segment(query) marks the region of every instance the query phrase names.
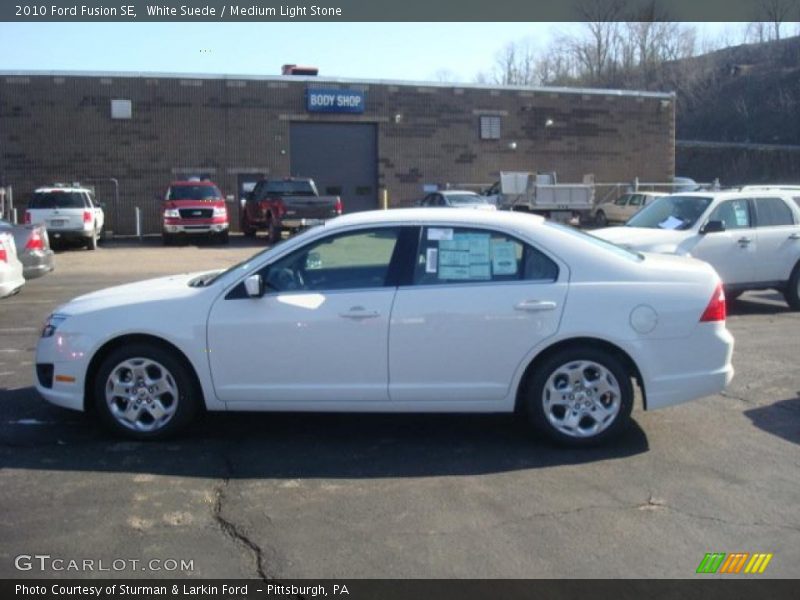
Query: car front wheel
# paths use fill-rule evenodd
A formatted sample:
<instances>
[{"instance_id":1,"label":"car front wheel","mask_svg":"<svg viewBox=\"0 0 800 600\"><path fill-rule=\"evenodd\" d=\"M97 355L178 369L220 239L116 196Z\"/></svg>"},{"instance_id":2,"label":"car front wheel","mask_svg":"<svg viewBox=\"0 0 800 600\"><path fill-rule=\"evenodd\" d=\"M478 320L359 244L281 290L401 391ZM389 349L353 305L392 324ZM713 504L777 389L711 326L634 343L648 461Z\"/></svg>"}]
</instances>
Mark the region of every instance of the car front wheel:
<instances>
[{"instance_id":1,"label":"car front wheel","mask_svg":"<svg viewBox=\"0 0 800 600\"><path fill-rule=\"evenodd\" d=\"M94 382L94 400L97 411L104 423L114 432L132 438L141 440L166 438L173 435L185 427L196 415L200 401L198 387L188 367L159 346L143 343L126 345L110 353L101 364Z\"/></svg>"},{"instance_id":2,"label":"car front wheel","mask_svg":"<svg viewBox=\"0 0 800 600\"><path fill-rule=\"evenodd\" d=\"M614 355L599 349L574 347L556 352L537 365L527 387L525 398L528 416L534 426L556 442L567 446L586 446L596 444L621 433L629 424L633 401L633 387L630 377L621 363Z\"/></svg>"},{"instance_id":3,"label":"car front wheel","mask_svg":"<svg viewBox=\"0 0 800 600\"><path fill-rule=\"evenodd\" d=\"M595 216L595 224L600 227L603 227L607 226L608 222L607 218L603 210L598 210Z\"/></svg>"}]
</instances>

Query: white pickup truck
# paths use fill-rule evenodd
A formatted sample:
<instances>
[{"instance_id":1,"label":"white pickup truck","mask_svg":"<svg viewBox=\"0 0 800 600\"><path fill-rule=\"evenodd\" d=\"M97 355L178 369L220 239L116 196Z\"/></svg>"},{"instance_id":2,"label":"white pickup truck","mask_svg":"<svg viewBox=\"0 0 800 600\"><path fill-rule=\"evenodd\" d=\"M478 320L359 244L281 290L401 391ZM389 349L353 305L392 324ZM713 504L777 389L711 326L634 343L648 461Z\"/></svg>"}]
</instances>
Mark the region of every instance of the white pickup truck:
<instances>
[{"instance_id":1,"label":"white pickup truck","mask_svg":"<svg viewBox=\"0 0 800 600\"><path fill-rule=\"evenodd\" d=\"M535 213L556 221L569 222L575 219L588 220L594 208L595 192L593 176L585 175L583 183L558 184L555 173L501 172L499 181L490 187L484 194L489 202L496 205L498 209L523 211Z\"/></svg>"}]
</instances>

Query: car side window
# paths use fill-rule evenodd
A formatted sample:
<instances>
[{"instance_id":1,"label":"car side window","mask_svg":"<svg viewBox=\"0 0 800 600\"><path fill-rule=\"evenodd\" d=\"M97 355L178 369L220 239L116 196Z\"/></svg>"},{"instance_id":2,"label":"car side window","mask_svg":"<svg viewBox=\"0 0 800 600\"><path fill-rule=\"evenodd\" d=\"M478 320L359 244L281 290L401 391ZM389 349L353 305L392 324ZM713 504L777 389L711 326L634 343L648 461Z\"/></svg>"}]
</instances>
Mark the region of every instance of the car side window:
<instances>
[{"instance_id":1,"label":"car side window","mask_svg":"<svg viewBox=\"0 0 800 600\"><path fill-rule=\"evenodd\" d=\"M423 230L415 267L414 280L415 285L431 285L455 283L521 281L555 281L558 277L558 268L555 262L538 250L512 237L500 232L477 229L441 227L428 227Z\"/></svg>"},{"instance_id":2,"label":"car side window","mask_svg":"<svg viewBox=\"0 0 800 600\"><path fill-rule=\"evenodd\" d=\"M630 197L629 206L641 206L644 196L640 194L638 194Z\"/></svg>"},{"instance_id":3,"label":"car side window","mask_svg":"<svg viewBox=\"0 0 800 600\"><path fill-rule=\"evenodd\" d=\"M623 195L614 202L615 205L620 206L626 206L630 197L629 195Z\"/></svg>"},{"instance_id":4,"label":"car side window","mask_svg":"<svg viewBox=\"0 0 800 600\"><path fill-rule=\"evenodd\" d=\"M794 217L792 212L788 205L781 199L776 197L771 197L767 198L755 198L757 219L757 225L760 227L779 226L794 225Z\"/></svg>"},{"instance_id":5,"label":"car side window","mask_svg":"<svg viewBox=\"0 0 800 600\"><path fill-rule=\"evenodd\" d=\"M726 230L750 228L751 224L750 212L747 199L738 199L721 202L711 213L708 219L710 221L722 221Z\"/></svg>"},{"instance_id":6,"label":"car side window","mask_svg":"<svg viewBox=\"0 0 800 600\"><path fill-rule=\"evenodd\" d=\"M435 202L433 203L435 206L444 207L448 205L447 202L444 197L440 194L437 194L433 197L435 198Z\"/></svg>"},{"instance_id":7,"label":"car side window","mask_svg":"<svg viewBox=\"0 0 800 600\"><path fill-rule=\"evenodd\" d=\"M389 268L397 246L400 228L377 228L333 235L311 243L266 267L260 272L268 292L319 291L382 287L386 285Z\"/></svg>"}]
</instances>

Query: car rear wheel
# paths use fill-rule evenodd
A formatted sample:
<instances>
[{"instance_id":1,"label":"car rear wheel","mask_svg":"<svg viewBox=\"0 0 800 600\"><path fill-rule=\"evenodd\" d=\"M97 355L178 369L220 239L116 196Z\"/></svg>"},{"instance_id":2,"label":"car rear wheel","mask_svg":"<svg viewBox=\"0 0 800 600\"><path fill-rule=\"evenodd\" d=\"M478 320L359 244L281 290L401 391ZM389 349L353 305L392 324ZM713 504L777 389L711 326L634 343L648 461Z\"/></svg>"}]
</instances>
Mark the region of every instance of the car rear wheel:
<instances>
[{"instance_id":1,"label":"car rear wheel","mask_svg":"<svg viewBox=\"0 0 800 600\"><path fill-rule=\"evenodd\" d=\"M256 228L252 227L245 212L242 218L241 223L241 229L243 234L247 237L256 237Z\"/></svg>"},{"instance_id":2,"label":"car rear wheel","mask_svg":"<svg viewBox=\"0 0 800 600\"><path fill-rule=\"evenodd\" d=\"M633 387L630 377L621 363L614 355L600 349L573 347L556 352L537 365L524 394L528 416L533 425L557 443L570 446L583 446L594 445L619 434L628 426L633 403Z\"/></svg>"},{"instance_id":3,"label":"car rear wheel","mask_svg":"<svg viewBox=\"0 0 800 600\"><path fill-rule=\"evenodd\" d=\"M604 227L607 226L608 222L607 218L603 210L598 210L595 215L595 224L600 227Z\"/></svg>"},{"instance_id":4,"label":"car rear wheel","mask_svg":"<svg viewBox=\"0 0 800 600\"><path fill-rule=\"evenodd\" d=\"M796 311L800 309L800 261L794 268L787 287L784 292L784 296L791 309Z\"/></svg>"},{"instance_id":5,"label":"car rear wheel","mask_svg":"<svg viewBox=\"0 0 800 600\"><path fill-rule=\"evenodd\" d=\"M112 352L102 363L96 375L93 388L95 407L105 425L117 434L140 440L168 438L184 428L196 416L200 402L200 393L197 384L188 367L159 346L143 343L137 343L122 347Z\"/></svg>"}]
</instances>

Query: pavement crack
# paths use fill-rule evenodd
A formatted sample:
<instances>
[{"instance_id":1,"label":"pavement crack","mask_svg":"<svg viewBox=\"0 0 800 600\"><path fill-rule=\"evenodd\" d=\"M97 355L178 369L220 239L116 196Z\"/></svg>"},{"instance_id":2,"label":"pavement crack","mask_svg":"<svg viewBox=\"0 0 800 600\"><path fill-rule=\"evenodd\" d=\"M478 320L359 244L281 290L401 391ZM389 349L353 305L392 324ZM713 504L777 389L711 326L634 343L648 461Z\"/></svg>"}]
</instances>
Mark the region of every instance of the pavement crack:
<instances>
[{"instance_id":1,"label":"pavement crack","mask_svg":"<svg viewBox=\"0 0 800 600\"><path fill-rule=\"evenodd\" d=\"M215 499L213 511L213 517L224 534L235 542L244 546L250 550L254 556L255 566L259 578L267 584L275 578L269 575L265 567L264 553L261 547L252 539L248 535L244 528L225 516L223 509L226 498L226 494L233 472L233 466L228 456L223 456L227 473L215 490Z\"/></svg>"},{"instance_id":2,"label":"pavement crack","mask_svg":"<svg viewBox=\"0 0 800 600\"><path fill-rule=\"evenodd\" d=\"M721 391L719 394L723 397L731 399L736 400L749 405L754 405L758 404L754 401L739 395L733 394L728 391Z\"/></svg>"}]
</instances>

